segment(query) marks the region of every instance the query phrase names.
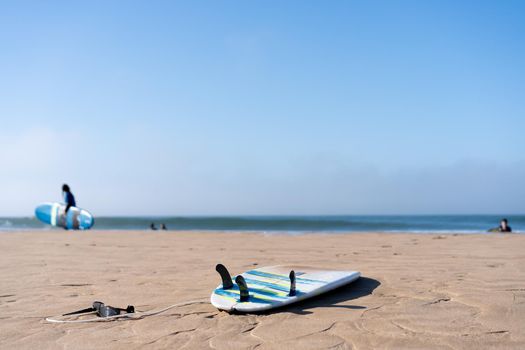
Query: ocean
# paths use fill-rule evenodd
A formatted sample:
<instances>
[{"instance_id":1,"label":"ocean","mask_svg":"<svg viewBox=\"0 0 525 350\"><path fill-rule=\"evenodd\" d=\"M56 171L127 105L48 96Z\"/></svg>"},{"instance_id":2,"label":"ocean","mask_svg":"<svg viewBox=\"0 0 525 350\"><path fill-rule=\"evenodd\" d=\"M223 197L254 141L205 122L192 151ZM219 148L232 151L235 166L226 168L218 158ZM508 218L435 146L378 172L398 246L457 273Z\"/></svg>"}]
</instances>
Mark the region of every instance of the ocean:
<instances>
[{"instance_id":1,"label":"ocean","mask_svg":"<svg viewBox=\"0 0 525 350\"><path fill-rule=\"evenodd\" d=\"M96 217L94 230L147 230L152 222L158 227L163 223L170 230L221 231L254 231L268 233L278 232L294 234L299 234L315 232L333 232L337 233L370 232L457 233L476 233L485 232L490 228L497 227L503 215L391 215L387 216L369 215L362 216L351 215L347 216L212 216L134 217ZM32 230L47 230L56 229L42 223L33 217L5 217L0 219L0 232L12 232ZM514 232L525 233L525 215L506 215Z\"/></svg>"}]
</instances>

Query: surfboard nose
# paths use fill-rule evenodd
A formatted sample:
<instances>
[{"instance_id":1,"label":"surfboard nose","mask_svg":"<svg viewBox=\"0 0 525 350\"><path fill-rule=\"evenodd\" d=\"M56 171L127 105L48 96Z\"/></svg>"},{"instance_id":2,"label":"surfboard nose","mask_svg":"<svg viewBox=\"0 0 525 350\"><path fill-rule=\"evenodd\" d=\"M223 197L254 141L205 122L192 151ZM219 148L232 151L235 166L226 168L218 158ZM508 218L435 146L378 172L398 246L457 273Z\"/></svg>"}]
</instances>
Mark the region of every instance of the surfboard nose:
<instances>
[{"instance_id":1,"label":"surfboard nose","mask_svg":"<svg viewBox=\"0 0 525 350\"><path fill-rule=\"evenodd\" d=\"M48 223L52 222L51 221L51 207L50 205L46 203L47 204L42 204L36 207L35 210L35 214L36 218L43 222Z\"/></svg>"}]
</instances>

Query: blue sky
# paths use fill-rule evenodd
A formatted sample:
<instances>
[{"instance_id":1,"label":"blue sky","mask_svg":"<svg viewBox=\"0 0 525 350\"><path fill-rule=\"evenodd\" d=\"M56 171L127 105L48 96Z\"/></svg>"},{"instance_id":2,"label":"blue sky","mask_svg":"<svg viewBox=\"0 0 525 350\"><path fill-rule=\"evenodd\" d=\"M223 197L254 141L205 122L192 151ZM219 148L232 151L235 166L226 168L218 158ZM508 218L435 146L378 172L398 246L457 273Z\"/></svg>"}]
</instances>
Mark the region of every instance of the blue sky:
<instances>
[{"instance_id":1,"label":"blue sky","mask_svg":"<svg viewBox=\"0 0 525 350\"><path fill-rule=\"evenodd\" d=\"M521 1L183 1L62 1L4 1L0 3L0 159L3 169L0 173L0 215L30 215L39 202L59 200L61 183L69 183L81 206L99 215L353 214L525 213L525 137L525 3Z\"/></svg>"}]
</instances>

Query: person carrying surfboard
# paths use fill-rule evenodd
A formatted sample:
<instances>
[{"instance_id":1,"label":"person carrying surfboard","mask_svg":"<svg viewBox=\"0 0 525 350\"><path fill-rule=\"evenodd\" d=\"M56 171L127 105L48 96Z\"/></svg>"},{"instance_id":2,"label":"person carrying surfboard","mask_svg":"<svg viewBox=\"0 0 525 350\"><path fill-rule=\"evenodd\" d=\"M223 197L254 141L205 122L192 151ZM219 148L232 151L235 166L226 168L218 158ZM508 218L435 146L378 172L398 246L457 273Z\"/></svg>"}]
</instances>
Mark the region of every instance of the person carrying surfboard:
<instances>
[{"instance_id":1,"label":"person carrying surfboard","mask_svg":"<svg viewBox=\"0 0 525 350\"><path fill-rule=\"evenodd\" d=\"M64 199L66 206L64 213L67 213L70 208L76 206L76 203L74 195L71 192L70 188L67 184L63 184L62 188Z\"/></svg>"}]
</instances>

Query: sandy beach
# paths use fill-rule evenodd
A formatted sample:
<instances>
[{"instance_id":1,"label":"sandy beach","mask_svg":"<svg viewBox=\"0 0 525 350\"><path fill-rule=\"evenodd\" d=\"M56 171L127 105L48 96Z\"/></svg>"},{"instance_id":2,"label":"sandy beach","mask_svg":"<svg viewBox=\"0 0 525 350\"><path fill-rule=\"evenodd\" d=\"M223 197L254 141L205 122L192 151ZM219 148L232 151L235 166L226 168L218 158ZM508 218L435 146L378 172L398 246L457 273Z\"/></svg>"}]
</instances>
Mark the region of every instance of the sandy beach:
<instances>
[{"instance_id":1,"label":"sandy beach","mask_svg":"<svg viewBox=\"0 0 525 350\"><path fill-rule=\"evenodd\" d=\"M525 342L525 236L494 234L472 235L388 234L311 234L298 236L245 233L161 232L111 232L97 231L79 232L48 231L0 234L0 348L5 349L137 349L141 348L162 349L287 349L524 349ZM327 295L270 313L258 315L232 315L217 310L208 301L211 291L221 282L213 267L220 261L235 274L257 266L287 264L361 271L362 279ZM43 318L87 307L96 299L121 308L131 304L141 311L160 309L172 304L193 300L195 303L139 320L76 324L49 324Z\"/></svg>"}]
</instances>

